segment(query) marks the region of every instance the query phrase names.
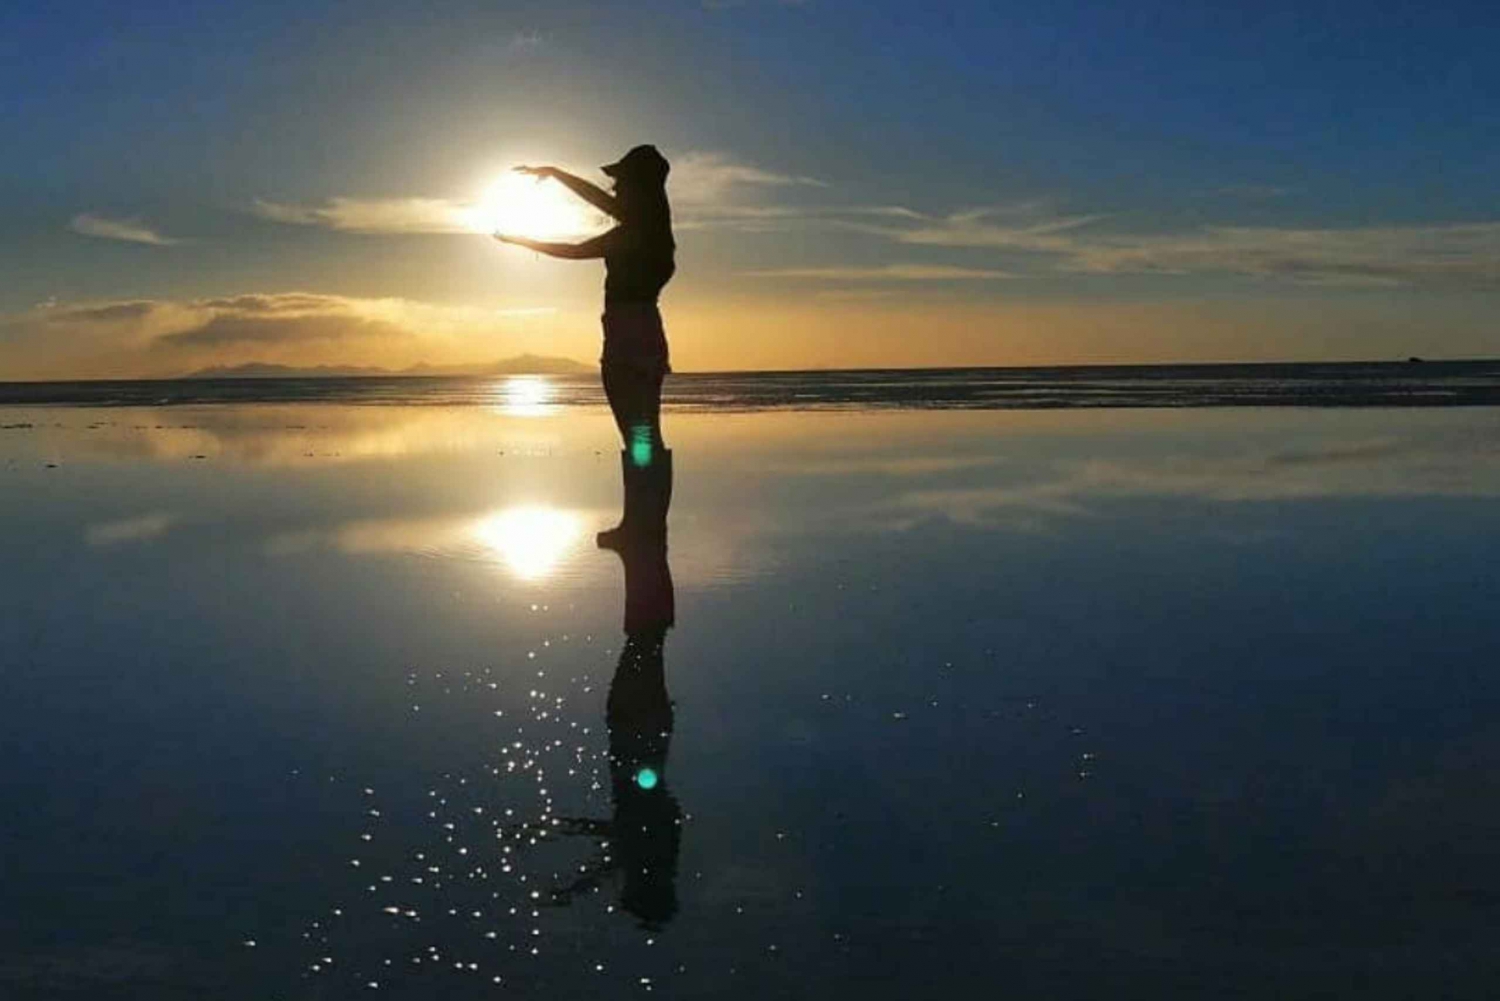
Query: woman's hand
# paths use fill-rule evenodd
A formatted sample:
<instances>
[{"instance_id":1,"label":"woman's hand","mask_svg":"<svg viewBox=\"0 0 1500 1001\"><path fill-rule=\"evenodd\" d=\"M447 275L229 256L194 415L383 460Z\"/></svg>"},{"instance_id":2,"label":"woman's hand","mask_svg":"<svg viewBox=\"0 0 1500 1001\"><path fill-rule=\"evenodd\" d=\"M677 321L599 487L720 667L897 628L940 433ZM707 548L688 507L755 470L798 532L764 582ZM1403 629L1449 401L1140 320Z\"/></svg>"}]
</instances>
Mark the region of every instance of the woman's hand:
<instances>
[{"instance_id":1,"label":"woman's hand","mask_svg":"<svg viewBox=\"0 0 1500 1001\"><path fill-rule=\"evenodd\" d=\"M493 238L502 243L526 247L529 247L534 241L526 237L498 232L492 234Z\"/></svg>"},{"instance_id":2,"label":"woman's hand","mask_svg":"<svg viewBox=\"0 0 1500 1001\"><path fill-rule=\"evenodd\" d=\"M555 177L557 172L557 168L550 166L523 166L514 167L515 172L541 179L545 179Z\"/></svg>"}]
</instances>

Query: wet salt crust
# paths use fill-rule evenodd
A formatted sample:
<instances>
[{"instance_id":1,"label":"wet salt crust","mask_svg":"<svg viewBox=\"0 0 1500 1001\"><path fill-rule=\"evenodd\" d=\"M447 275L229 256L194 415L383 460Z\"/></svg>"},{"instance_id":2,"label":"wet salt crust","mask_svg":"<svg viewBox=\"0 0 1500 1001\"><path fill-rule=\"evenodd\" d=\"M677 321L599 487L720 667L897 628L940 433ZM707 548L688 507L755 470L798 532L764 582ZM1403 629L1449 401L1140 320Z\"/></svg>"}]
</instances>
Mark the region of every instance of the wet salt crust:
<instances>
[{"instance_id":1,"label":"wet salt crust","mask_svg":"<svg viewBox=\"0 0 1500 1001\"><path fill-rule=\"evenodd\" d=\"M914 997L1300 997L1481 997L1497 976L1495 728L1500 460L1495 409L668 413L677 472L669 543L678 619L659 647L672 712L670 750L637 788L647 811L633 842L611 781L607 703L624 647L622 562L591 543L619 512L619 469L607 413L531 397L485 406L246 405L0 409L0 777L7 799L0 992L12 997L259 998L555 996ZM675 899L666 919L629 895L622 859L646 866Z\"/></svg>"}]
</instances>

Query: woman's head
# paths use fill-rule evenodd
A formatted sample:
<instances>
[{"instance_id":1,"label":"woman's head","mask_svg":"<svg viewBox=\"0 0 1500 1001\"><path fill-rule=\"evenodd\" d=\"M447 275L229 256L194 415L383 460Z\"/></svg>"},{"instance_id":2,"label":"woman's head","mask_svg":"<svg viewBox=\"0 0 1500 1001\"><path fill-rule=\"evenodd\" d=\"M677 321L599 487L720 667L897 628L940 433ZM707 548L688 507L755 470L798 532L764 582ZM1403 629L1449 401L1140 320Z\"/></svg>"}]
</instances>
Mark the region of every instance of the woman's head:
<instances>
[{"instance_id":1,"label":"woman's head","mask_svg":"<svg viewBox=\"0 0 1500 1001\"><path fill-rule=\"evenodd\" d=\"M630 149L619 161L602 167L603 172L615 181L615 191L626 222L639 223L659 222L669 224L670 218L665 187L671 165L653 145L640 145Z\"/></svg>"}]
</instances>

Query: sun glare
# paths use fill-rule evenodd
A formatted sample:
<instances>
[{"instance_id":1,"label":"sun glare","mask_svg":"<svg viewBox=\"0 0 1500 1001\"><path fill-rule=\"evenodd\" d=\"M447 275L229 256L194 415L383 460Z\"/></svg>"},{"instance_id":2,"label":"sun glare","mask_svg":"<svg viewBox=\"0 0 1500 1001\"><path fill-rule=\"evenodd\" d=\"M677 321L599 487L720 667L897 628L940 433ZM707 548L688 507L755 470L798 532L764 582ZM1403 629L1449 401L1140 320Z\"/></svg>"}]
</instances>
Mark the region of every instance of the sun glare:
<instances>
[{"instance_id":1,"label":"sun glare","mask_svg":"<svg viewBox=\"0 0 1500 1001\"><path fill-rule=\"evenodd\" d=\"M512 173L504 176L491 185L476 203L464 212L464 221L473 231L486 234L498 232L541 239L553 239L584 234L597 227L590 213L581 203L558 184Z\"/></svg>"},{"instance_id":2,"label":"sun glare","mask_svg":"<svg viewBox=\"0 0 1500 1001\"><path fill-rule=\"evenodd\" d=\"M487 516L475 523L471 529L473 537L498 557L515 576L526 581L538 581L550 576L582 534L582 520L574 514L546 506L526 506L507 509Z\"/></svg>"}]
</instances>

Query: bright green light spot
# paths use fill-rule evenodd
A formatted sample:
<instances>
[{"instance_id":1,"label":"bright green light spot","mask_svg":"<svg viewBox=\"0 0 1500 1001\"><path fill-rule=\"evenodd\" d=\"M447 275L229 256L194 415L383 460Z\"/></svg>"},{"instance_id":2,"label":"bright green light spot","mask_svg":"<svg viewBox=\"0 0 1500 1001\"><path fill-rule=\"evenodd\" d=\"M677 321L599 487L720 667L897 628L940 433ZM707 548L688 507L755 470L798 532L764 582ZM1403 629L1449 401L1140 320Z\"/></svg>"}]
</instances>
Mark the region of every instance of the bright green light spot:
<instances>
[{"instance_id":1,"label":"bright green light spot","mask_svg":"<svg viewBox=\"0 0 1500 1001\"><path fill-rule=\"evenodd\" d=\"M653 455L652 433L649 425L639 425L631 428L631 443L629 449L632 463L639 468L643 468L651 464Z\"/></svg>"},{"instance_id":2,"label":"bright green light spot","mask_svg":"<svg viewBox=\"0 0 1500 1001\"><path fill-rule=\"evenodd\" d=\"M656 772L647 766L639 769L635 776L635 783L643 790L651 790L658 784L659 778Z\"/></svg>"}]
</instances>

